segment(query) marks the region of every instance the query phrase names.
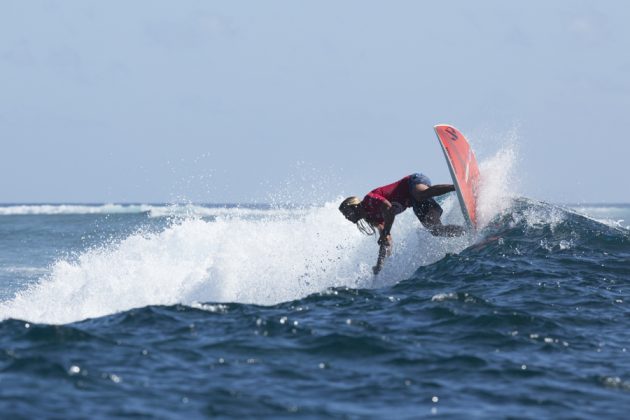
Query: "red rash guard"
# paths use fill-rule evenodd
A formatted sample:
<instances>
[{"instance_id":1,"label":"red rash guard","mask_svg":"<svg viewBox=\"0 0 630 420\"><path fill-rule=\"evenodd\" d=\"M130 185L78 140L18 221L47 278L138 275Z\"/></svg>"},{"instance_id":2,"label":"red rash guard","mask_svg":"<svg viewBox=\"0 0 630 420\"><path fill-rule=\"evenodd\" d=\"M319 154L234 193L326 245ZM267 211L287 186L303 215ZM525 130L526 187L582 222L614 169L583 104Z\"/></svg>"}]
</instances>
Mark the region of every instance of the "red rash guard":
<instances>
[{"instance_id":1,"label":"red rash guard","mask_svg":"<svg viewBox=\"0 0 630 420\"><path fill-rule=\"evenodd\" d=\"M360 205L365 211L366 215L365 220L371 224L376 225L382 224L384 221L382 214L382 203L386 200L390 202L396 209L396 214L400 213L412 205L412 198L409 185L409 178L412 176L406 176L400 180L391 184L376 188L367 194L362 201Z\"/></svg>"}]
</instances>

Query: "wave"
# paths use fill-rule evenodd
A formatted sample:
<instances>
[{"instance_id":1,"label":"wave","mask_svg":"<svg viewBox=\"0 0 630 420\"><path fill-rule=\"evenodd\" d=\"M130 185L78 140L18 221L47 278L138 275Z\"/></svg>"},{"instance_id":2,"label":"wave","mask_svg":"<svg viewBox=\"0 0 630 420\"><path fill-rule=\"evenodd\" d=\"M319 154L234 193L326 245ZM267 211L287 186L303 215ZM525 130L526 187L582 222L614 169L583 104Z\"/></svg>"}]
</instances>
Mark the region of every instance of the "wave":
<instances>
[{"instance_id":1,"label":"wave","mask_svg":"<svg viewBox=\"0 0 630 420\"><path fill-rule=\"evenodd\" d=\"M570 270L579 265L600 264L592 261L589 252L607 253L610 269L626 270L616 260L616 254L627 248L629 234L626 230L613 228L560 207L525 199L515 199L511 206L494 217L480 234L458 238L436 238L425 232L410 212L402 213L394 226L395 250L379 276L371 275L371 266L376 256L376 245L338 215L336 200L322 207L293 213L290 218L265 217L253 218L226 217L209 221L197 218L178 220L160 232L138 232L120 241L86 251L76 258L58 260L37 283L18 293L13 299L0 303L0 318L14 318L43 323L62 324L152 305L198 305L202 302L226 303L230 302L269 305L296 300L331 288L346 287L354 289L396 286L409 293L430 289L435 299L446 299L455 292L447 288L454 280L466 276L469 280L500 281L513 277L552 278L562 270ZM455 222L461 217L455 197L449 197L443 203L445 218ZM557 256L559 264L551 271L535 265L540 262L550 265Z\"/></svg>"},{"instance_id":2,"label":"wave","mask_svg":"<svg viewBox=\"0 0 630 420\"><path fill-rule=\"evenodd\" d=\"M569 205L569 208L581 215L591 218L595 220L613 227L623 228L630 230L630 204L592 204L588 205Z\"/></svg>"},{"instance_id":3,"label":"wave","mask_svg":"<svg viewBox=\"0 0 630 420\"><path fill-rule=\"evenodd\" d=\"M378 249L373 238L367 238L338 214L337 201L317 208L288 211L279 218L276 212L263 217L236 217L234 213L211 220L192 218L177 220L160 232L137 232L120 241L86 251L75 258L58 260L39 282L20 292L10 301L0 303L0 317L25 319L33 322L66 323L150 305L194 304L198 302L233 302L269 305L293 300L334 287L366 288L387 286L411 275L419 264L428 264L441 258L447 253L456 253L467 247L475 238L467 237L454 239L434 238L424 230L419 229L419 223L409 211L403 214L393 230L396 251L377 278L370 272ZM443 204L447 215L456 217L458 207L455 197L451 197Z\"/></svg>"},{"instance_id":4,"label":"wave","mask_svg":"<svg viewBox=\"0 0 630 420\"><path fill-rule=\"evenodd\" d=\"M146 214L150 217L256 217L263 216L267 217L271 214L278 216L293 214L300 211L294 209L272 208L265 206L217 205L203 205L185 204L181 205L137 204L32 204L20 205L0 205L0 216L60 215L98 215L121 214Z\"/></svg>"},{"instance_id":5,"label":"wave","mask_svg":"<svg viewBox=\"0 0 630 420\"><path fill-rule=\"evenodd\" d=\"M551 255L558 255L571 261L571 251L585 252L598 247L614 256L618 246L627 248L628 232L601 224L562 207L527 199L505 196L506 188L485 183L494 193L482 192L484 225L480 232L458 238L435 238L422 228L412 212L407 211L398 217L392 231L394 238L394 252L379 275L375 277L371 271L377 252L376 240L362 235L338 213L336 200L319 207L299 209L213 208L196 206L192 217L174 218L162 231L139 231L120 240L87 250L75 257L58 260L38 282L17 293L13 299L0 303L0 319L13 318L42 323L63 324L153 305L199 305L203 302L269 305L293 301L334 288L364 289L396 286L414 292L428 288L436 299L447 299L452 290L434 290L456 278L466 275L472 282L496 272L503 276L528 275L526 268ZM463 224L463 220L456 197L451 194L441 201L445 223ZM492 175L492 167L506 173L500 162L508 166L513 158L496 158L484 173ZM156 214L174 210L165 206L149 209ZM182 206L177 209L187 216L190 207Z\"/></svg>"},{"instance_id":6,"label":"wave","mask_svg":"<svg viewBox=\"0 0 630 420\"><path fill-rule=\"evenodd\" d=\"M435 299L445 300L457 295L451 286L463 277L469 282L481 281L486 285L495 284L498 291L504 290L506 283L513 279L520 279L526 287L556 285L570 279L574 287L583 282L590 287L598 285L603 281L612 283L623 280L630 267L628 248L630 244L630 233L627 229L607 224L560 206L525 198L513 199L509 208L496 216L484 229L482 237L472 245L458 254L448 255L437 263L419 268L411 279L395 286L406 293L416 293L420 290L430 289L434 294Z\"/></svg>"},{"instance_id":7,"label":"wave","mask_svg":"<svg viewBox=\"0 0 630 420\"><path fill-rule=\"evenodd\" d=\"M0 268L0 273L5 272L3 273L16 274L42 274L47 272L49 270L45 267L41 267L21 266L5 266Z\"/></svg>"},{"instance_id":8,"label":"wave","mask_svg":"<svg viewBox=\"0 0 630 420\"><path fill-rule=\"evenodd\" d=\"M0 216L29 215L71 215L94 214L123 214L142 213L151 211L154 207L146 204L104 204L84 205L62 204L27 204L25 205L4 205L0 206Z\"/></svg>"}]
</instances>

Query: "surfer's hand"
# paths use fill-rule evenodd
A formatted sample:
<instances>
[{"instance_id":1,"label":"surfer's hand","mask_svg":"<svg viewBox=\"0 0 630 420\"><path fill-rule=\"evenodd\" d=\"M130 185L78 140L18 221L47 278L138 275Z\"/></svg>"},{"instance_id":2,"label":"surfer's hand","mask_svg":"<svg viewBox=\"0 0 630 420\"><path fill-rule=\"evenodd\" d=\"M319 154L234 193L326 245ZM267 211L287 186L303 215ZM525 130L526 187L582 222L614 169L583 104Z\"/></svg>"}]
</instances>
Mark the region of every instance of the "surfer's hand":
<instances>
[{"instance_id":1,"label":"surfer's hand","mask_svg":"<svg viewBox=\"0 0 630 420\"><path fill-rule=\"evenodd\" d=\"M377 265L373 267L373 272L376 276L381 270L382 266Z\"/></svg>"},{"instance_id":2,"label":"surfer's hand","mask_svg":"<svg viewBox=\"0 0 630 420\"><path fill-rule=\"evenodd\" d=\"M391 239L391 235L388 235L384 236L382 234L378 241L379 246L380 245L384 245L387 247L391 247L392 240Z\"/></svg>"}]
</instances>

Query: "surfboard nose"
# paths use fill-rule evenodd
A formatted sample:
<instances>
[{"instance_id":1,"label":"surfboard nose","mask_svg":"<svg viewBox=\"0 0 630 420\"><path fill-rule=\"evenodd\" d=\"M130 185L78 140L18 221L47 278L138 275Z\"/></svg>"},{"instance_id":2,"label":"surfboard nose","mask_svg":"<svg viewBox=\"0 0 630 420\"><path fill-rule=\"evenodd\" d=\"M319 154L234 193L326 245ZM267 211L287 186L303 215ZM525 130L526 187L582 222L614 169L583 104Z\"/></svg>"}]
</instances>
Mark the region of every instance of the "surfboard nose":
<instances>
[{"instance_id":1,"label":"surfboard nose","mask_svg":"<svg viewBox=\"0 0 630 420\"><path fill-rule=\"evenodd\" d=\"M462 211L469 228L476 230L477 226L477 197L476 192L478 188L480 175L475 155L468 141L462 133L456 128L447 124L439 124L434 126L435 131L445 156L457 194Z\"/></svg>"}]
</instances>

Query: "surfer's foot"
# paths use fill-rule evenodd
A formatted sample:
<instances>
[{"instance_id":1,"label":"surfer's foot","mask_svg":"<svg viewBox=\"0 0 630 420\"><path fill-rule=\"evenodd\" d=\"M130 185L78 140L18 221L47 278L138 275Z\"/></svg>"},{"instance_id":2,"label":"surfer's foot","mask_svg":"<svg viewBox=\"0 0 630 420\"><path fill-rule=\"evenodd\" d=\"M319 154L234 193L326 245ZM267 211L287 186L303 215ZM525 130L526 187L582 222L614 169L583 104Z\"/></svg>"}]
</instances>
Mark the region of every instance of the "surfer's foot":
<instances>
[{"instance_id":1,"label":"surfer's foot","mask_svg":"<svg viewBox=\"0 0 630 420\"><path fill-rule=\"evenodd\" d=\"M465 232L464 228L460 226L454 225L443 225L435 225L429 228L430 233L435 236L448 237L455 237L462 236Z\"/></svg>"}]
</instances>

